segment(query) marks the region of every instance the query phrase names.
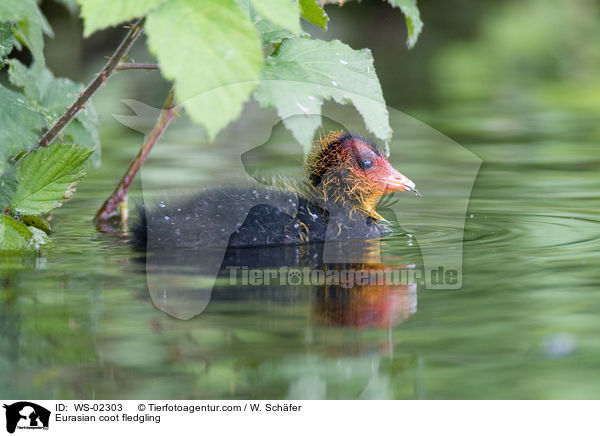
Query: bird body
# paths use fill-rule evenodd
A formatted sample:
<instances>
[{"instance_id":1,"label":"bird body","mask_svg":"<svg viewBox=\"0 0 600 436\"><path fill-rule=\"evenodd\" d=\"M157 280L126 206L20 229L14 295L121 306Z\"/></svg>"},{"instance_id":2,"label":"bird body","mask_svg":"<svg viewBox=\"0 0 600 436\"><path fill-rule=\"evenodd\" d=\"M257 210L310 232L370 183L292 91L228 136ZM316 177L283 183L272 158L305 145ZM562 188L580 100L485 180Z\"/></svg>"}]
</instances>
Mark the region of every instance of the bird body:
<instances>
[{"instance_id":1,"label":"bird body","mask_svg":"<svg viewBox=\"0 0 600 436\"><path fill-rule=\"evenodd\" d=\"M334 132L317 142L306 163L307 180L277 188L253 184L242 188L234 186L203 191L183 200L162 199L152 208L140 208L140 217L133 227L132 242L137 248L154 249L213 247L253 247L320 242L328 240L367 239L378 238L389 231L385 221L375 210L376 201L383 195L398 190L416 192L414 183L393 168L380 148L360 135L341 132Z\"/></svg>"}]
</instances>

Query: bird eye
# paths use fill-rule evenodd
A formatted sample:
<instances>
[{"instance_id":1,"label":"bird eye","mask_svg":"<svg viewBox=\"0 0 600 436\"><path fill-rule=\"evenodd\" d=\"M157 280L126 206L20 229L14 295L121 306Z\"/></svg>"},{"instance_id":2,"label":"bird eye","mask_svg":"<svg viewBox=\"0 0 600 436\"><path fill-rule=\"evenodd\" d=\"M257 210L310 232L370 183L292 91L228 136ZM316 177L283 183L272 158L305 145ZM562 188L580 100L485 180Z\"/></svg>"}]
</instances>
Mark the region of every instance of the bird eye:
<instances>
[{"instance_id":1,"label":"bird eye","mask_svg":"<svg viewBox=\"0 0 600 436\"><path fill-rule=\"evenodd\" d=\"M364 159L359 162L359 165L362 169L367 170L371 169L373 167L373 163L372 160L368 159Z\"/></svg>"}]
</instances>

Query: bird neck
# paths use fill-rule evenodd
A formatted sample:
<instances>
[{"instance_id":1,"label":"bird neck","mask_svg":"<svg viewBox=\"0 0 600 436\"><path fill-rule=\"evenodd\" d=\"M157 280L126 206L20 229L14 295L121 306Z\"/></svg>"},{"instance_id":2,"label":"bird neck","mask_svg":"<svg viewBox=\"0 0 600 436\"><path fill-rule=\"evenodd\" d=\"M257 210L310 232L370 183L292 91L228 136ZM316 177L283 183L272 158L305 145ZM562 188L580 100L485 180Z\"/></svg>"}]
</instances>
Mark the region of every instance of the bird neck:
<instances>
[{"instance_id":1,"label":"bird neck","mask_svg":"<svg viewBox=\"0 0 600 436\"><path fill-rule=\"evenodd\" d=\"M321 207L334 214L341 213L349 216L358 213L376 220L381 220L384 218L376 212L376 207L380 196L363 187L341 174L341 175L327 177L322 179L318 185L314 186L308 182L308 188L311 198Z\"/></svg>"}]
</instances>

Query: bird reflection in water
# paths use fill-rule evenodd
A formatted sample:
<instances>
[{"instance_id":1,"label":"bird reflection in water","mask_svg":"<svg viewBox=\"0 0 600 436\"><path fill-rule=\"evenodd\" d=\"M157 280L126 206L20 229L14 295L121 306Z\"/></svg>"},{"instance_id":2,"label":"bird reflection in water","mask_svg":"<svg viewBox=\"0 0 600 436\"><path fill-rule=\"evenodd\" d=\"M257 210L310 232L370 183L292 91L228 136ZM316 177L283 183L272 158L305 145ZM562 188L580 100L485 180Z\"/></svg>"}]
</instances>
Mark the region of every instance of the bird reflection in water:
<instances>
[{"instance_id":1,"label":"bird reflection in water","mask_svg":"<svg viewBox=\"0 0 600 436\"><path fill-rule=\"evenodd\" d=\"M314 309L319 318L324 324L332 326L340 326L388 328L399 324L416 312L417 308L417 283L392 284L362 283L349 287L338 285L325 285L317 287L315 294ZM382 265L365 265L334 265L333 268L343 268L343 270L373 271L386 268Z\"/></svg>"},{"instance_id":2,"label":"bird reflection in water","mask_svg":"<svg viewBox=\"0 0 600 436\"><path fill-rule=\"evenodd\" d=\"M352 263L327 263L323 261L324 244L287 245L274 247L228 248L222 261L215 281L210 263L214 262L215 254L205 250L180 250L169 252L147 253L146 271L150 295L156 307L178 319L189 319L203 312L211 302L251 302L254 309L267 311L270 305L296 305L309 303L309 322L324 326L342 326L360 328L378 328L387 329L404 321L417 311L417 283L405 283L406 276L399 280L399 274L390 277L389 271L405 271L413 269L414 265L399 264L386 265L379 262L380 240L354 240L331 243L328 248L329 256L338 253L346 259L352 259ZM249 273L255 271L277 273L269 280L258 280ZM291 280L284 274L296 271L303 277L317 278L321 273L321 280ZM339 278L336 280L323 280L323 276Z\"/></svg>"}]
</instances>

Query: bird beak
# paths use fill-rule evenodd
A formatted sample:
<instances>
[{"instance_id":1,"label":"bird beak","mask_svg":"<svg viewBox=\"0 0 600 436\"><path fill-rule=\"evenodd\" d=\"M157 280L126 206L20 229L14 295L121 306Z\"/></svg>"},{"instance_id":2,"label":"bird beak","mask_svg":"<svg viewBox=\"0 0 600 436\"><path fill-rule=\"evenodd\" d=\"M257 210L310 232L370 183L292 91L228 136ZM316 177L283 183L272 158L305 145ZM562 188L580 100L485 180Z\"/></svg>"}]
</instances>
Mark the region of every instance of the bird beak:
<instances>
[{"instance_id":1,"label":"bird beak","mask_svg":"<svg viewBox=\"0 0 600 436\"><path fill-rule=\"evenodd\" d=\"M419 192L416 190L416 186L414 182L399 172L390 165L388 173L385 177L376 179L386 185L386 193L390 193L396 191L410 191L414 192L417 196L421 196Z\"/></svg>"}]
</instances>

